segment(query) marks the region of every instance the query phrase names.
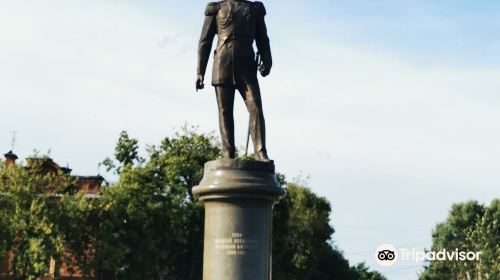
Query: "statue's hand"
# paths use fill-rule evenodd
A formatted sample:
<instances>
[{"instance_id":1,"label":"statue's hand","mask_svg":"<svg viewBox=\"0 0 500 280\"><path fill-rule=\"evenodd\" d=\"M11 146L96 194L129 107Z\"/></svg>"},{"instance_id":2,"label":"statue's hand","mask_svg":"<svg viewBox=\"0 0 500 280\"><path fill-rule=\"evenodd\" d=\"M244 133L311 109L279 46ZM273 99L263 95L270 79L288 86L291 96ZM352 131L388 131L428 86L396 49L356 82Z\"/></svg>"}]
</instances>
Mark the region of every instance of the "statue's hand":
<instances>
[{"instance_id":1,"label":"statue's hand","mask_svg":"<svg viewBox=\"0 0 500 280\"><path fill-rule=\"evenodd\" d=\"M259 66L259 71L263 77L265 77L269 75L271 70L271 66L269 65L263 64Z\"/></svg>"},{"instance_id":2,"label":"statue's hand","mask_svg":"<svg viewBox=\"0 0 500 280\"><path fill-rule=\"evenodd\" d=\"M197 75L196 84L196 91L200 90L204 88L204 76L200 74Z\"/></svg>"}]
</instances>

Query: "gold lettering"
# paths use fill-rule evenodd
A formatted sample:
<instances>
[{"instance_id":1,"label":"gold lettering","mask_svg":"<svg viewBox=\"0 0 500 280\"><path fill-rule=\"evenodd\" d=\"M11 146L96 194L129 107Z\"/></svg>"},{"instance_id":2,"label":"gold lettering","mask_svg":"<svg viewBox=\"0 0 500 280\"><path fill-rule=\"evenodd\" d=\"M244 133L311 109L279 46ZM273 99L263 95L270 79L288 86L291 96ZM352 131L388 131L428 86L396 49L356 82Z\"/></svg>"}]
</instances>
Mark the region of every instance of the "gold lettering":
<instances>
[{"instance_id":1,"label":"gold lettering","mask_svg":"<svg viewBox=\"0 0 500 280\"><path fill-rule=\"evenodd\" d=\"M214 239L215 245L215 249L221 250L225 251L227 255L246 255L247 251L258 250L259 241L254 239L249 239L243 238L243 233L232 233L230 238L218 238Z\"/></svg>"}]
</instances>

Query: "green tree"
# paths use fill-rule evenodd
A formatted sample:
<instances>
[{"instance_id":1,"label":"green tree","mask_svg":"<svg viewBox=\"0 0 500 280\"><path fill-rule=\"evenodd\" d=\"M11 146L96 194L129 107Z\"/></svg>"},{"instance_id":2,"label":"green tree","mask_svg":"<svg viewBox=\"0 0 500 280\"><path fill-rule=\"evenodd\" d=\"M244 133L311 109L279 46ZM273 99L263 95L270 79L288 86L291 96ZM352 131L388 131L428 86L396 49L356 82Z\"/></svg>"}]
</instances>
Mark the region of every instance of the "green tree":
<instances>
[{"instance_id":1,"label":"green tree","mask_svg":"<svg viewBox=\"0 0 500 280\"><path fill-rule=\"evenodd\" d=\"M148 147L148 160L143 162L137 159L137 153L123 150L123 146L137 151L137 146L122 143L138 143L136 139L131 138L124 132L120 136L115 154L136 155L126 162L117 158L113 165L116 171L121 172L119 182L104 192L101 200L102 206L100 234L97 240L96 255L99 262L117 268L118 279L201 279L202 268L203 232L203 207L193 200L191 189L202 179L204 163L219 157L221 153L216 140L212 135L198 134L192 129L184 128L180 133L164 139L158 147L152 146ZM381 275L371 272L364 266L350 267L348 262L332 244L331 237L334 231L329 222L331 209L328 201L324 198L316 196L305 184L297 183L286 184L284 175L278 175L279 182L287 186L288 196L275 207L274 216L274 230L273 269L274 279L282 280L305 279L329 279L384 280Z\"/></svg>"},{"instance_id":2,"label":"green tree","mask_svg":"<svg viewBox=\"0 0 500 280\"><path fill-rule=\"evenodd\" d=\"M101 268L102 265L94 262L95 247L96 237L96 233L100 225L100 217L101 209L99 199L87 197L85 193L80 191L69 195L64 195L59 198L59 204L64 214L60 220L60 233L64 238L65 253L60 262L56 262L56 265L64 262L67 267L67 271L75 273L78 268L84 275L90 275L96 272L96 269ZM56 267L56 274L59 268Z\"/></svg>"},{"instance_id":3,"label":"green tree","mask_svg":"<svg viewBox=\"0 0 500 280\"><path fill-rule=\"evenodd\" d=\"M355 267L350 267L348 262L343 256L341 252L332 245L332 235L334 231L330 224L331 205L326 198L319 197L308 188L306 182L301 182L287 183L287 196L274 208L273 249L273 278L279 280L316 280L329 279L362 280L366 279L381 280L386 279L381 275L370 271L362 264ZM280 181L285 184L284 176L279 176Z\"/></svg>"},{"instance_id":4,"label":"green tree","mask_svg":"<svg viewBox=\"0 0 500 280\"><path fill-rule=\"evenodd\" d=\"M202 278L203 226L204 211L202 205L194 201L191 190L202 179L204 162L218 158L221 154L216 139L211 135L197 133L191 129L186 128L172 137L167 137L157 146L149 146L147 160L142 160L138 154L138 141L123 131L120 135L115 152L115 159L107 159L106 166L119 175L119 181L112 186L104 189L99 199L88 199L81 193L75 193L69 177L62 174L42 175L17 166L10 170L2 167L2 184L0 188L0 252L3 256L9 250L15 250L16 258L15 269L19 279L33 279L47 272L49 258L62 259L75 268L83 269L87 275L99 275L100 268L111 268L119 279L142 279L197 280ZM383 276L361 265L351 267L340 251L334 247L331 239L334 232L329 220L331 209L327 200L314 194L305 183L296 182L287 184L284 175L278 175L278 180L288 189L288 196L274 208L274 234L273 263L274 279L281 280L307 279L384 280Z\"/></svg>"},{"instance_id":5,"label":"green tree","mask_svg":"<svg viewBox=\"0 0 500 280\"><path fill-rule=\"evenodd\" d=\"M6 257L9 250L13 253L13 273L15 279L35 279L49 273L50 259L59 260L64 258L66 237L62 229L63 221L67 220L65 203L61 203L61 199L66 199L74 189L75 181L69 176L63 173L46 172L43 166L44 158L31 160L27 166L13 165L6 166L2 164L0 168L0 222L1 226L0 243L0 257Z\"/></svg>"},{"instance_id":6,"label":"green tree","mask_svg":"<svg viewBox=\"0 0 500 280\"><path fill-rule=\"evenodd\" d=\"M490 206L486 208L481 218L476 222L476 226L471 230L469 230L467 236L469 243L474 244L475 250L482 253L480 261L477 265L478 275L480 275L481 279L488 280L500 279L500 199L496 199L491 202Z\"/></svg>"},{"instance_id":7,"label":"green tree","mask_svg":"<svg viewBox=\"0 0 500 280\"><path fill-rule=\"evenodd\" d=\"M128 165L132 165L136 162L141 162L144 160L138 156L139 152L138 151L139 148L137 139L129 137L128 133L126 131L122 131L117 142L114 155L118 165L113 159L107 158L102 162L100 164L105 166L108 172L113 170L118 174L120 173L122 168Z\"/></svg>"},{"instance_id":8,"label":"green tree","mask_svg":"<svg viewBox=\"0 0 500 280\"><path fill-rule=\"evenodd\" d=\"M453 205L446 221L437 225L433 232L433 238L432 251L438 251L445 249L451 251L455 250L464 251L481 252L481 256L480 261L432 261L425 268L424 272L421 274L420 279L425 280L458 279L499 279L500 273L500 268L499 264L500 258L500 219L499 200L494 200L490 207L485 207L476 201L470 201Z\"/></svg>"},{"instance_id":9,"label":"green tree","mask_svg":"<svg viewBox=\"0 0 500 280\"><path fill-rule=\"evenodd\" d=\"M367 267L365 263L360 263L353 267L352 266L352 270L353 270L355 274L355 278L353 279L360 280L384 280L386 279L383 275L376 271L372 271Z\"/></svg>"},{"instance_id":10,"label":"green tree","mask_svg":"<svg viewBox=\"0 0 500 280\"><path fill-rule=\"evenodd\" d=\"M193 201L191 190L202 178L204 162L218 158L220 151L213 136L198 134L185 128L181 133L165 138L158 147L154 146L148 147L148 162L137 161L137 154L123 148L138 150L135 145L123 145L123 138L128 143L138 143L135 139L131 138L125 133L121 133L115 154L135 155L126 161L116 158L119 163L115 169L120 172L120 179L118 183L104 192L101 198L102 209L100 225L96 248L96 262L115 268L119 279L201 279L203 230L203 207Z\"/></svg>"}]
</instances>

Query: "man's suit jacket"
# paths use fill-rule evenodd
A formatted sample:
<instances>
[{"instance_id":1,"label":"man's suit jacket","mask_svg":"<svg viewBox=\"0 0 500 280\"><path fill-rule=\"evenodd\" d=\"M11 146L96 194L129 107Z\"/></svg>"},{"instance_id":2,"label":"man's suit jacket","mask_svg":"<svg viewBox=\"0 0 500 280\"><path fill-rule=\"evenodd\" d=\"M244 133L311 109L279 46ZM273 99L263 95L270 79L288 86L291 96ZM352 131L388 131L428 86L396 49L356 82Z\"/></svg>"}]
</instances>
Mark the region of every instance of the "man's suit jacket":
<instances>
[{"instance_id":1,"label":"man's suit jacket","mask_svg":"<svg viewBox=\"0 0 500 280\"><path fill-rule=\"evenodd\" d=\"M261 56L263 65L269 70L272 65L272 59L268 35L264 19L266 12L264 5L260 2L256 2L236 0L226 0L220 2L208 3L205 13L205 19L199 44L198 55L198 74L205 75L207 65L211 50L213 40L216 34L218 35L218 41L216 49L214 53L214 61L212 77L212 85L232 85L236 86L246 84L257 83L257 70L258 64L253 47L254 40L258 50L258 54Z\"/></svg>"}]
</instances>

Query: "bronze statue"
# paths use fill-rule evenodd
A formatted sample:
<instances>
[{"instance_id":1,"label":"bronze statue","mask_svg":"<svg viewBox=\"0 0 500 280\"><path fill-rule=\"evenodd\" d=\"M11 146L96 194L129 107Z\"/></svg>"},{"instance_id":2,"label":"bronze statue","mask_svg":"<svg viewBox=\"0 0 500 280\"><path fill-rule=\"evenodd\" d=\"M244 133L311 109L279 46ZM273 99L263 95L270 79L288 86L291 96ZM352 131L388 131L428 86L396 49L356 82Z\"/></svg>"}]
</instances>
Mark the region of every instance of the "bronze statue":
<instances>
[{"instance_id":1,"label":"bronze statue","mask_svg":"<svg viewBox=\"0 0 500 280\"><path fill-rule=\"evenodd\" d=\"M249 130L254 146L255 154L259 160L268 161L265 139L265 126L259 85L257 77L257 69L263 77L269 75L272 65L271 51L264 18L266 11L263 3L240 0L227 0L208 4L205 13L205 19L199 43L196 89L204 89L204 77L214 37L218 34L218 41L214 56L214 61L212 77L212 85L215 87L219 114L219 124L223 146L224 158L235 158L234 128L233 109L235 90L239 91L244 100L250 115ZM258 51L256 57L253 46L255 40Z\"/></svg>"}]
</instances>

